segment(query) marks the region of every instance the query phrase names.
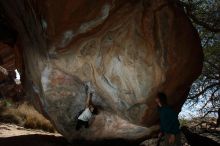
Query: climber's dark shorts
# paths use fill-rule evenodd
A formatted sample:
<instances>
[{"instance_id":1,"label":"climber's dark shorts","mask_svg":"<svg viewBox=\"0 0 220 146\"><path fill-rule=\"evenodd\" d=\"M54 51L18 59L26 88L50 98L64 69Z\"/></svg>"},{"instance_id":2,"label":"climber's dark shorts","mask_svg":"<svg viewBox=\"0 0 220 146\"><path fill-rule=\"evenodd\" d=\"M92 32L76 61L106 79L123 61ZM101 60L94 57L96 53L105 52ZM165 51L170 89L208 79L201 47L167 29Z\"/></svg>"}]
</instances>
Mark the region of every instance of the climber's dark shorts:
<instances>
[{"instance_id":1,"label":"climber's dark shorts","mask_svg":"<svg viewBox=\"0 0 220 146\"><path fill-rule=\"evenodd\" d=\"M78 118L76 126L76 130L78 130L83 126L86 128L90 127L89 126L89 122L87 121L88 122L80 120Z\"/></svg>"}]
</instances>

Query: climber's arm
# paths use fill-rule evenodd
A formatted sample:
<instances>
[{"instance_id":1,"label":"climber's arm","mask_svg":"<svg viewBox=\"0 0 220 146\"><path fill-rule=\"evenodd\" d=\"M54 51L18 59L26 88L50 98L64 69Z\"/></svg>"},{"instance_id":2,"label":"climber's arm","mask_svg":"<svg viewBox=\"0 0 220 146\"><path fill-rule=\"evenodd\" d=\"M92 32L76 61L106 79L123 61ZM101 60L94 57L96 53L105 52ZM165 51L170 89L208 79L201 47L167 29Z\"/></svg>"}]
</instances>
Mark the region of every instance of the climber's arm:
<instances>
[{"instance_id":1,"label":"climber's arm","mask_svg":"<svg viewBox=\"0 0 220 146\"><path fill-rule=\"evenodd\" d=\"M86 107L90 107L88 106L92 105L92 98L93 94L91 92L88 96L87 94Z\"/></svg>"}]
</instances>

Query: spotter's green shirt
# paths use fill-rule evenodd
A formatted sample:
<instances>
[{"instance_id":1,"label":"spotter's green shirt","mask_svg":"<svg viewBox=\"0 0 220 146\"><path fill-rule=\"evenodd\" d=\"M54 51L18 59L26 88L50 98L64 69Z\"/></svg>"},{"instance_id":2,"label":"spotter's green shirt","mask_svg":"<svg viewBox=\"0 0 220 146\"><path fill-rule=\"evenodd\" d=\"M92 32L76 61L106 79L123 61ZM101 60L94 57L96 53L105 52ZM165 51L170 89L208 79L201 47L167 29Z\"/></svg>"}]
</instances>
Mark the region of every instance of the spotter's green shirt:
<instances>
[{"instance_id":1,"label":"spotter's green shirt","mask_svg":"<svg viewBox=\"0 0 220 146\"><path fill-rule=\"evenodd\" d=\"M160 120L160 124L161 132L172 134L178 134L180 131L180 124L178 118L178 113L177 113L168 106L161 106L163 107L159 107L158 112L159 110Z\"/></svg>"}]
</instances>

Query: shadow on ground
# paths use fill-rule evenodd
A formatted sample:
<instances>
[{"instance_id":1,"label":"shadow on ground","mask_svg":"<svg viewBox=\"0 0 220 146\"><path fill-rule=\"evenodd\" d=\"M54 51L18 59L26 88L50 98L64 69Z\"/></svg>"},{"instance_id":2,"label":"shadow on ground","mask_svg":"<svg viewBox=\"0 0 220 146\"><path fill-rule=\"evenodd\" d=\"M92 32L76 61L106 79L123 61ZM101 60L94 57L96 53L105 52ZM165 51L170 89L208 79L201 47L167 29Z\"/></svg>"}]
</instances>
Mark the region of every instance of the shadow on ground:
<instances>
[{"instance_id":1,"label":"shadow on ground","mask_svg":"<svg viewBox=\"0 0 220 146\"><path fill-rule=\"evenodd\" d=\"M49 135L41 135L35 134L33 135L24 135L20 136L8 137L0 138L0 146L64 146L68 145L67 141L62 137L58 137Z\"/></svg>"},{"instance_id":2,"label":"shadow on ground","mask_svg":"<svg viewBox=\"0 0 220 146\"><path fill-rule=\"evenodd\" d=\"M75 141L71 144L67 142L65 138L48 135L43 135L35 134L33 135L28 135L16 136L12 137L0 138L0 146L117 146L115 145L122 146L138 146L139 144L139 142L132 142L119 139L110 140L96 141L82 141L84 140L79 141Z\"/></svg>"}]
</instances>

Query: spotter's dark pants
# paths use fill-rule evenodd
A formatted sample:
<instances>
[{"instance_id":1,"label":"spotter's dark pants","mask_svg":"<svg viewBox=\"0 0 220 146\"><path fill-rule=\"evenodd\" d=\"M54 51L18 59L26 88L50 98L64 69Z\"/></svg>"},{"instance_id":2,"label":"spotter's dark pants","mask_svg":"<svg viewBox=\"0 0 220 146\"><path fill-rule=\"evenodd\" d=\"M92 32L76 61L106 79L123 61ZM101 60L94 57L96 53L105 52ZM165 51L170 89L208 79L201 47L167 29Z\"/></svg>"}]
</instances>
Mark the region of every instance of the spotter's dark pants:
<instances>
[{"instance_id":1,"label":"spotter's dark pants","mask_svg":"<svg viewBox=\"0 0 220 146\"><path fill-rule=\"evenodd\" d=\"M90 127L89 126L89 122L87 121L83 121L78 119L77 122L76 126L76 130L78 130L83 126L86 128Z\"/></svg>"},{"instance_id":2,"label":"spotter's dark pants","mask_svg":"<svg viewBox=\"0 0 220 146\"><path fill-rule=\"evenodd\" d=\"M181 146L181 133L179 133L175 135L175 140L173 144L169 144L169 140L170 134L166 134L164 135L165 139L165 145L163 146Z\"/></svg>"}]
</instances>

